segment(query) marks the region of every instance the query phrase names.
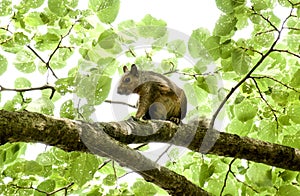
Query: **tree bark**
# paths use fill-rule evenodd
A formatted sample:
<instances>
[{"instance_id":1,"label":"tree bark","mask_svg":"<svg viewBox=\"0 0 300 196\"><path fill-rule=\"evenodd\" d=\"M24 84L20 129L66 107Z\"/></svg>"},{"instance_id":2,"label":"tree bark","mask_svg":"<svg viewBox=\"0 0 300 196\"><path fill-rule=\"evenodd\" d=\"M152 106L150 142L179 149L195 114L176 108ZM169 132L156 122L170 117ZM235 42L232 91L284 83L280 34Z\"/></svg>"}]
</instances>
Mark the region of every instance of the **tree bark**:
<instances>
[{"instance_id":1,"label":"tree bark","mask_svg":"<svg viewBox=\"0 0 300 196\"><path fill-rule=\"evenodd\" d=\"M163 188L173 195L182 193L196 195L204 195L208 193L187 180L185 177L158 165L134 150L129 148L126 144L137 143L160 142L172 144L185 147L197 152L244 159L277 167L296 171L300 171L300 150L289 147L270 143L245 137L241 137L237 135L220 132L213 130L208 130L208 121L204 119L187 124L182 124L178 126L171 122L159 121L153 121L143 122L131 120L118 122L102 123L104 122L90 123L61 119L36 113L28 112L11 112L0 110L0 145L10 142L40 142L50 145L55 146L67 151L76 151L91 152L101 156L105 156L115 160L121 165L129 168L142 175L146 180L154 183Z\"/></svg>"},{"instance_id":2,"label":"tree bark","mask_svg":"<svg viewBox=\"0 0 300 196\"><path fill-rule=\"evenodd\" d=\"M59 119L37 113L25 112L11 112L0 110L0 146L8 142L40 142L61 148L67 151L77 151L90 152L98 155L107 157L116 161L122 166L127 167L139 174L147 181L154 183L162 188L172 195L209 195L209 193L202 189L185 178L185 177L157 164L136 151L130 148L126 145L115 140L105 133L100 125L102 123L88 123L77 121L73 121L66 119Z\"/></svg>"}]
</instances>

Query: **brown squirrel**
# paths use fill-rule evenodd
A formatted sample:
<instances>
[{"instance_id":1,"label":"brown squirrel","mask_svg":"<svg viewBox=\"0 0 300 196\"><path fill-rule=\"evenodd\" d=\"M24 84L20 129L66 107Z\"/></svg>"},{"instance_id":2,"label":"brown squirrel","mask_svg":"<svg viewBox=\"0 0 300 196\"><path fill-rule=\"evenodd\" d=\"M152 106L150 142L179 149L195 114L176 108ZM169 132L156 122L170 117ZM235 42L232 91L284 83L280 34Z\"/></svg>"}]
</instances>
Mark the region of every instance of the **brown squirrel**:
<instances>
[{"instance_id":1,"label":"brown squirrel","mask_svg":"<svg viewBox=\"0 0 300 196\"><path fill-rule=\"evenodd\" d=\"M117 93L123 95L128 95L136 92L139 96L138 109L135 117L139 119L145 119L143 120L153 119L168 120L173 122L179 124L181 119L182 119L186 116L187 108L187 99L184 91L168 78L161 74L150 71L139 71L134 63L129 71L125 65L123 69L124 74L121 79L118 86Z\"/></svg>"}]
</instances>

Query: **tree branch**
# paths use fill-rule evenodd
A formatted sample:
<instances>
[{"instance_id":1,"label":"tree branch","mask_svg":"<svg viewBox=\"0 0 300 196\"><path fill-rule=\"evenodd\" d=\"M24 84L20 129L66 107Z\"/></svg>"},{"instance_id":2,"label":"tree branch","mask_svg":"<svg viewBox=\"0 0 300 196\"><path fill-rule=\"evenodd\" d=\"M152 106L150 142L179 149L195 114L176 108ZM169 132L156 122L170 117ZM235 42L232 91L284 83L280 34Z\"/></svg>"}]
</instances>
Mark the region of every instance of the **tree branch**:
<instances>
[{"instance_id":1,"label":"tree branch","mask_svg":"<svg viewBox=\"0 0 300 196\"><path fill-rule=\"evenodd\" d=\"M287 50L274 49L273 51L276 52L280 52L287 53L294 56L298 58L300 58L300 55L289 51Z\"/></svg>"},{"instance_id":2,"label":"tree branch","mask_svg":"<svg viewBox=\"0 0 300 196\"><path fill-rule=\"evenodd\" d=\"M124 153L133 149L128 149L122 144L143 143L156 142L167 143L185 147L196 152L207 152L216 155L244 159L277 167L296 171L300 171L300 150L294 148L262 141L227 133L215 131L208 131L208 125L202 120L195 122L178 126L171 122L154 120L146 122L139 122L132 120L117 122L104 123L104 122L92 124L88 123L55 118L37 113L27 112L12 112L0 110L0 145L4 144L8 142L42 142L46 144L58 147L66 151L80 151L87 152L92 149L96 148L106 148L107 143L103 140L110 140L114 137L114 141L109 144L114 144L111 148L107 156L111 156L123 148L116 151L113 147L115 145L122 145L125 149ZM98 142L98 147L90 146L94 142ZM104 139L99 139L99 134L105 135ZM121 152L114 156L122 156ZM113 157L109 157L115 160L123 162ZM131 159L130 155L125 157ZM93 128L93 131L86 131ZM91 142L86 142L85 139Z\"/></svg>"},{"instance_id":3,"label":"tree branch","mask_svg":"<svg viewBox=\"0 0 300 196\"><path fill-rule=\"evenodd\" d=\"M133 108L137 108L136 105L132 105L124 102L119 101L105 100L104 102L112 104L119 104L128 106Z\"/></svg>"},{"instance_id":4,"label":"tree branch","mask_svg":"<svg viewBox=\"0 0 300 196\"><path fill-rule=\"evenodd\" d=\"M277 130L279 128L279 124L277 116L275 112L276 112L278 111L274 110L267 100L265 98L263 95L263 94L260 89L258 84L254 77L250 77L253 81L256 88L257 89L259 94L261 98L265 103L271 111L273 114L274 118L276 122L276 126Z\"/></svg>"},{"instance_id":5,"label":"tree branch","mask_svg":"<svg viewBox=\"0 0 300 196\"><path fill-rule=\"evenodd\" d=\"M4 144L8 142L15 142L19 141L28 142L41 142L61 148L68 151L78 151L91 152L101 156L104 156L117 161L122 166L127 167L144 177L146 181L154 183L162 188L172 195L181 195L185 194L192 195L209 195L208 193L185 178L185 177L157 164L136 151L110 137L105 131L110 132L106 129L114 128L108 123L88 123L63 119L59 119L37 113L25 112L11 112L0 110L0 144ZM120 125L124 125L125 122L120 122ZM114 126L119 125L116 122Z\"/></svg>"},{"instance_id":6,"label":"tree branch","mask_svg":"<svg viewBox=\"0 0 300 196\"><path fill-rule=\"evenodd\" d=\"M3 91L11 91L20 92L33 91L38 90L51 89L51 94L49 98L50 99L52 99L56 90L55 87L49 85L45 85L40 87L24 88L16 88L18 89L7 88L0 85L0 92Z\"/></svg>"}]
</instances>

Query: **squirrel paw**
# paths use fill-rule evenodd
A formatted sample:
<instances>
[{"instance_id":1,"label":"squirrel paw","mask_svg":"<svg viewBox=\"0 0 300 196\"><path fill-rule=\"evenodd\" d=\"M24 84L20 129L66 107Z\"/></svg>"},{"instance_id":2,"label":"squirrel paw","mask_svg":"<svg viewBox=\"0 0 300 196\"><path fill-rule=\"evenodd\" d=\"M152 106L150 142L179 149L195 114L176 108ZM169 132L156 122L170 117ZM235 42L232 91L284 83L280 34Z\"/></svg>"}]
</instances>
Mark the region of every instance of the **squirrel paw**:
<instances>
[{"instance_id":1,"label":"squirrel paw","mask_svg":"<svg viewBox=\"0 0 300 196\"><path fill-rule=\"evenodd\" d=\"M132 116L128 119L135 121L146 122L149 121L142 118L138 118L134 116Z\"/></svg>"},{"instance_id":2,"label":"squirrel paw","mask_svg":"<svg viewBox=\"0 0 300 196\"><path fill-rule=\"evenodd\" d=\"M180 119L175 117L171 117L170 120L172 122L178 125L182 122L181 121Z\"/></svg>"}]
</instances>

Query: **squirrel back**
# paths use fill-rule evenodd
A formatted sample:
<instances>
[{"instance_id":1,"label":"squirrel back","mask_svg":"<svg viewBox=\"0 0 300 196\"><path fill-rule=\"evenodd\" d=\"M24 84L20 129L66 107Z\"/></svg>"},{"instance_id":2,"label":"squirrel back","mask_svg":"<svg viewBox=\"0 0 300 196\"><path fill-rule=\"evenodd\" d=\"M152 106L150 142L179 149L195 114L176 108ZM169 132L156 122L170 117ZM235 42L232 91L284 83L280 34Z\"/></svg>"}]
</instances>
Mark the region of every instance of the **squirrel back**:
<instances>
[{"instance_id":1,"label":"squirrel back","mask_svg":"<svg viewBox=\"0 0 300 196\"><path fill-rule=\"evenodd\" d=\"M132 64L130 71L125 65L123 68L124 74L121 79L117 90L118 94L127 95L134 93L139 94L138 110L136 114L136 118L151 119L156 119L169 120L174 122L178 124L181 121L179 120L184 118L186 114L187 108L187 100L184 91L168 78L161 74L155 72L149 71L141 71L137 69L136 65Z\"/></svg>"}]
</instances>

